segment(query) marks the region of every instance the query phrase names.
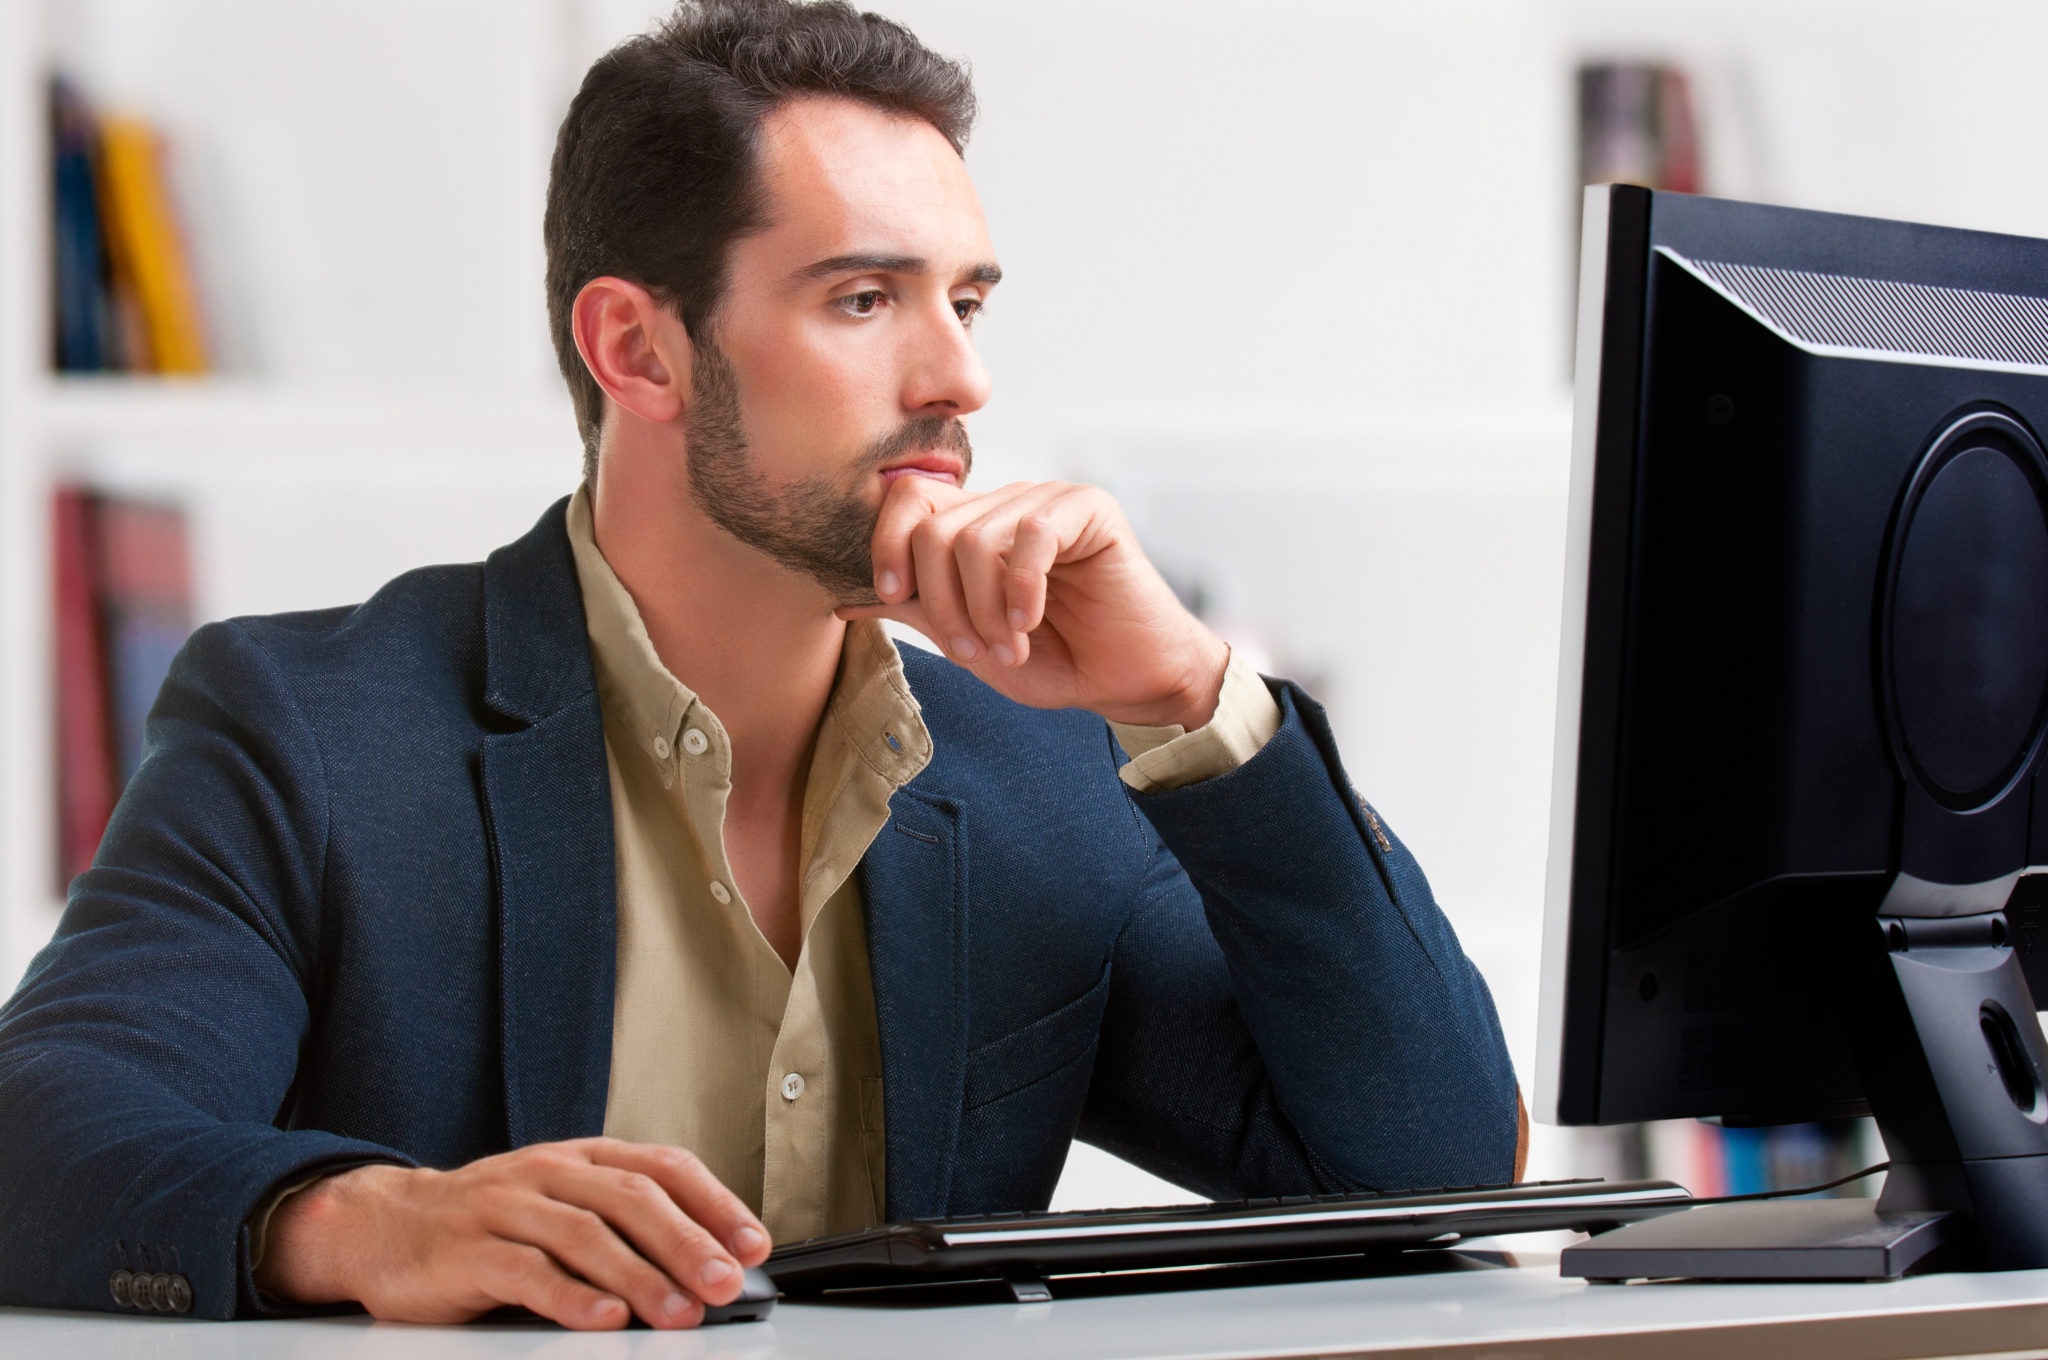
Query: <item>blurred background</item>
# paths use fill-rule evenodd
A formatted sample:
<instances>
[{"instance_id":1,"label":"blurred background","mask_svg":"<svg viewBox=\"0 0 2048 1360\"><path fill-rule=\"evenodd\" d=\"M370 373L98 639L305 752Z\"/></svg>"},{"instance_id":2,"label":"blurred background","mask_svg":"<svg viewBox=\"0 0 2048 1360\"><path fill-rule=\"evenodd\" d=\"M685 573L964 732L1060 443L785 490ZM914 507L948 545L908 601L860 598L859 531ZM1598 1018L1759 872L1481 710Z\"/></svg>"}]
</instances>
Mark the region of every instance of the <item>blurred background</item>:
<instances>
[{"instance_id":1,"label":"blurred background","mask_svg":"<svg viewBox=\"0 0 2048 1360\"><path fill-rule=\"evenodd\" d=\"M2048 9L2019 0L1908 4L1869 0L1266 0L898 0L886 8L938 50L972 59L984 113L969 153L1008 279L978 331L997 397L973 422L982 484L1059 475L1110 485L1179 589L1267 670L1299 678L1330 705L1353 779L1415 851L1494 994L1526 1088L1533 1062L1570 418L1571 320L1580 186L1607 180L2048 237L2048 178L2038 173ZM197 620L353 602L415 564L481 558L575 486L581 455L544 329L539 223L553 129L589 60L663 9L652 0L364 0L324 7L237 0L0 0L0 986L11 987L55 923L64 880L90 857L166 659ZM1594 1132L1539 1129L1530 1175L1664 1173L1702 1192L1810 1182L1877 1158L1862 1125L1741 1132L1681 1124ZM1186 1196L1090 1149L1075 1150L1060 1205L1164 1202Z\"/></svg>"}]
</instances>

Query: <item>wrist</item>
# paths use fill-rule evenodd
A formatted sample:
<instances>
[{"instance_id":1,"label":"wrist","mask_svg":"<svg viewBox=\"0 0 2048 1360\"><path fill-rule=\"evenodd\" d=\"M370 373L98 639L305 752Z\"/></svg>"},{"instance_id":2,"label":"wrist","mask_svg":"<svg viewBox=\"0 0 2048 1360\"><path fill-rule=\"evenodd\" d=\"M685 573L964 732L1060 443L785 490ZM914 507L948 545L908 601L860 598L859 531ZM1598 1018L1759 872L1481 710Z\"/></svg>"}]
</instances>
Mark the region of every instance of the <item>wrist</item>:
<instances>
[{"instance_id":1,"label":"wrist","mask_svg":"<svg viewBox=\"0 0 2048 1360\"><path fill-rule=\"evenodd\" d=\"M1180 678L1170 691L1153 701L1103 716L1119 722L1137 726L1165 727L1176 726L1190 732L1206 726L1216 714L1230 657L1230 646L1203 628L1188 648L1188 660L1180 670Z\"/></svg>"},{"instance_id":2,"label":"wrist","mask_svg":"<svg viewBox=\"0 0 2048 1360\"><path fill-rule=\"evenodd\" d=\"M272 1214L262 1260L254 1273L259 1291L283 1302L314 1305L355 1301L360 1298L347 1267L361 1255L351 1242L362 1222L364 1209L390 1178L410 1174L402 1167L371 1163L324 1178L287 1197Z\"/></svg>"}]
</instances>

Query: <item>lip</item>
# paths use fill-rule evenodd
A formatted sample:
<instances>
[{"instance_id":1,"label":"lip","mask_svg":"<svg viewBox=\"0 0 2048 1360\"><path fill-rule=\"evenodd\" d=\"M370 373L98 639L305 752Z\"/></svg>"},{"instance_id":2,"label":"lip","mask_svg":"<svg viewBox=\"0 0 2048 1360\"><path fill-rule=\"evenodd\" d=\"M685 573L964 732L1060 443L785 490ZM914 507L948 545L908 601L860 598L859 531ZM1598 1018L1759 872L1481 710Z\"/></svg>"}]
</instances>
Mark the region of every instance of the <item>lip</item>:
<instances>
[{"instance_id":1,"label":"lip","mask_svg":"<svg viewBox=\"0 0 2048 1360\"><path fill-rule=\"evenodd\" d=\"M963 470L962 461L954 456L939 454L926 454L903 462L887 466L879 470L879 474L886 483L905 476L919 476L948 481L958 484Z\"/></svg>"}]
</instances>

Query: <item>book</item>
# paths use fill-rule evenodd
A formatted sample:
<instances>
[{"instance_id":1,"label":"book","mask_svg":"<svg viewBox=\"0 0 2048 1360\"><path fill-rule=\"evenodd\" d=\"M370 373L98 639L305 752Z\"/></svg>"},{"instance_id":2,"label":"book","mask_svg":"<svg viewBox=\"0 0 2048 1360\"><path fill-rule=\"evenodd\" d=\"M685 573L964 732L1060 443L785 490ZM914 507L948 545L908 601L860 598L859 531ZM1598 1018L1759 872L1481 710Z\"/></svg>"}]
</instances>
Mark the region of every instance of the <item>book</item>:
<instances>
[{"instance_id":1,"label":"book","mask_svg":"<svg viewBox=\"0 0 2048 1360\"><path fill-rule=\"evenodd\" d=\"M97 498L97 534L101 616L106 653L107 691L111 702L115 776L124 785L141 761L146 718L175 656L193 628L190 556L183 513L171 505L104 496Z\"/></svg>"},{"instance_id":2,"label":"book","mask_svg":"<svg viewBox=\"0 0 2048 1360\"><path fill-rule=\"evenodd\" d=\"M130 367L162 374L196 374L208 371L207 351L188 255L165 181L162 141L144 121L128 116L108 116L101 121L100 188L107 239L117 290L124 286L133 297L147 361Z\"/></svg>"},{"instance_id":3,"label":"book","mask_svg":"<svg viewBox=\"0 0 2048 1360\"><path fill-rule=\"evenodd\" d=\"M184 515L174 506L64 486L54 493L55 617L57 639L58 835L59 869L63 883L89 867L121 791L144 757L146 720L176 654L191 632L193 607L190 552Z\"/></svg>"},{"instance_id":4,"label":"book","mask_svg":"<svg viewBox=\"0 0 2048 1360\"><path fill-rule=\"evenodd\" d=\"M78 488L59 488L53 495L55 677L58 799L58 868L60 886L90 866L114 806L116 791L105 651L98 602L94 509L90 494Z\"/></svg>"},{"instance_id":5,"label":"book","mask_svg":"<svg viewBox=\"0 0 2048 1360\"><path fill-rule=\"evenodd\" d=\"M177 207L164 139L148 123L131 116L102 116L71 82L59 76L49 84L52 227L53 362L61 372L109 371L196 374L210 369L207 337L190 250Z\"/></svg>"},{"instance_id":6,"label":"book","mask_svg":"<svg viewBox=\"0 0 2048 1360\"><path fill-rule=\"evenodd\" d=\"M112 331L110 280L107 271L97 185L98 131L93 114L75 88L59 77L50 83L52 200L54 211L52 242L55 276L54 358L58 371L87 372L121 367L120 356Z\"/></svg>"},{"instance_id":7,"label":"book","mask_svg":"<svg viewBox=\"0 0 2048 1360\"><path fill-rule=\"evenodd\" d=\"M1580 184L1627 183L1658 190L1692 193L1703 192L1701 149L1692 83L1683 69L1671 64L1636 62L1605 62L1585 64L1578 71Z\"/></svg>"}]
</instances>

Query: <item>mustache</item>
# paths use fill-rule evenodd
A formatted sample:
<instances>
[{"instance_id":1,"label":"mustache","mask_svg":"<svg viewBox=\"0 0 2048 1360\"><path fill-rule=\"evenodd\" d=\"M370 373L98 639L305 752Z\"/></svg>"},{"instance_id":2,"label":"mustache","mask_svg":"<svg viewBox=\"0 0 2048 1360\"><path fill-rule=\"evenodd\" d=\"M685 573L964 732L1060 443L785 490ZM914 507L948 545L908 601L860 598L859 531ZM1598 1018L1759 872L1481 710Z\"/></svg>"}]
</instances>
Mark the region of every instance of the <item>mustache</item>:
<instances>
[{"instance_id":1,"label":"mustache","mask_svg":"<svg viewBox=\"0 0 2048 1360\"><path fill-rule=\"evenodd\" d=\"M872 472L889 462L909 454L926 451L944 451L960 454L963 465L962 482L972 463L972 449L965 424L956 417L914 417L897 430L869 445L858 462L862 473Z\"/></svg>"}]
</instances>

